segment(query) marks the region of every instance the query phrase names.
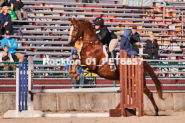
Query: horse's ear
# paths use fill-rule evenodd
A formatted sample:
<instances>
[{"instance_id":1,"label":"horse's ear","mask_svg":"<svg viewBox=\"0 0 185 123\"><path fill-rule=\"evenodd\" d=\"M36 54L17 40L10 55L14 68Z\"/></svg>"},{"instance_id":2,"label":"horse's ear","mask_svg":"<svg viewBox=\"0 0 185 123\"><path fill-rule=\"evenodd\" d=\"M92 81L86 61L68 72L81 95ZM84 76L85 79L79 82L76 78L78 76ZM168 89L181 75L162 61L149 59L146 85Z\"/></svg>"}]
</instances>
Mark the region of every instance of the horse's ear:
<instances>
[{"instance_id":1,"label":"horse's ear","mask_svg":"<svg viewBox=\"0 0 185 123\"><path fill-rule=\"evenodd\" d=\"M77 22L77 21L74 17L73 20L74 24L78 23Z\"/></svg>"},{"instance_id":2,"label":"horse's ear","mask_svg":"<svg viewBox=\"0 0 185 123\"><path fill-rule=\"evenodd\" d=\"M73 22L72 18L67 19L70 21L71 21L72 25L73 23Z\"/></svg>"}]
</instances>

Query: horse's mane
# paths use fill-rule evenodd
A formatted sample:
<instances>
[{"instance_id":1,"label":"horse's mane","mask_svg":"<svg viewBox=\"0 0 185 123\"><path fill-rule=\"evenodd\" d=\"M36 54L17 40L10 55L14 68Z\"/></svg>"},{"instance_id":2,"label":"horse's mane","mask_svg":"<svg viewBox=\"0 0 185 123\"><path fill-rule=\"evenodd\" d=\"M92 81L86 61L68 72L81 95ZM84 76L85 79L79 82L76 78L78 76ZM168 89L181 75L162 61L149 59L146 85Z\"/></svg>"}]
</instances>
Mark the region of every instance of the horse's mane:
<instances>
[{"instance_id":1,"label":"horse's mane","mask_svg":"<svg viewBox=\"0 0 185 123\"><path fill-rule=\"evenodd\" d=\"M86 19L78 19L78 21L86 22L87 23L91 25L93 24L88 20Z\"/></svg>"},{"instance_id":2,"label":"horse's mane","mask_svg":"<svg viewBox=\"0 0 185 123\"><path fill-rule=\"evenodd\" d=\"M84 25L88 26L95 34L95 31L92 24L89 20L83 19L79 19L76 21L82 22L87 24Z\"/></svg>"}]
</instances>

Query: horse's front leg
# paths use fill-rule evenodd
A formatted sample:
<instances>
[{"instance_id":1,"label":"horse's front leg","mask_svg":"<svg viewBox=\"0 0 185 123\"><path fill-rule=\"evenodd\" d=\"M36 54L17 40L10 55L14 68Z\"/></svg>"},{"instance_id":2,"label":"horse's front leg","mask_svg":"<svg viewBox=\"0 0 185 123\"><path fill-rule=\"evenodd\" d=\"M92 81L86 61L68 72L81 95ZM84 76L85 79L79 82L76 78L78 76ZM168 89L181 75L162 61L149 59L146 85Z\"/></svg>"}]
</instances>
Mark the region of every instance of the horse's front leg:
<instances>
[{"instance_id":1,"label":"horse's front leg","mask_svg":"<svg viewBox=\"0 0 185 123\"><path fill-rule=\"evenodd\" d=\"M74 72L74 67L72 70L72 65L69 65L69 74L73 74L77 72Z\"/></svg>"},{"instance_id":2,"label":"horse's front leg","mask_svg":"<svg viewBox=\"0 0 185 123\"><path fill-rule=\"evenodd\" d=\"M77 69L78 65L75 65L73 69L72 68L71 64L69 68L69 73L71 77L75 80L79 80L79 73L77 73ZM71 69L72 69L72 70L71 71Z\"/></svg>"},{"instance_id":3,"label":"horse's front leg","mask_svg":"<svg viewBox=\"0 0 185 123\"><path fill-rule=\"evenodd\" d=\"M75 74L76 72L77 74L77 68L79 64L79 63L78 59L76 62L75 60L75 64L72 70L72 66L70 64L69 69L69 73Z\"/></svg>"},{"instance_id":4,"label":"horse's front leg","mask_svg":"<svg viewBox=\"0 0 185 123\"><path fill-rule=\"evenodd\" d=\"M78 65L75 64L73 70L72 68L71 73L76 73Z\"/></svg>"}]
</instances>

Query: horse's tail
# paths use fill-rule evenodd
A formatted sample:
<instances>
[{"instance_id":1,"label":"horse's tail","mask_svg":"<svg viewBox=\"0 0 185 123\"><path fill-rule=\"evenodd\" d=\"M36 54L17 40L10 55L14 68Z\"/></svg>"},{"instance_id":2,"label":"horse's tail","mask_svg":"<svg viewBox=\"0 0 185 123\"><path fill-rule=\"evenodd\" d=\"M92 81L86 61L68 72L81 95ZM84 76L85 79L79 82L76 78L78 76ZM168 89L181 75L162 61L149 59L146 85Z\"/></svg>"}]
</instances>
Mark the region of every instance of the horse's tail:
<instances>
[{"instance_id":1,"label":"horse's tail","mask_svg":"<svg viewBox=\"0 0 185 123\"><path fill-rule=\"evenodd\" d=\"M164 100L162 90L161 82L159 80L151 67L148 63L144 62L143 64L145 73L146 73L151 77L155 84L159 97L163 100Z\"/></svg>"}]
</instances>

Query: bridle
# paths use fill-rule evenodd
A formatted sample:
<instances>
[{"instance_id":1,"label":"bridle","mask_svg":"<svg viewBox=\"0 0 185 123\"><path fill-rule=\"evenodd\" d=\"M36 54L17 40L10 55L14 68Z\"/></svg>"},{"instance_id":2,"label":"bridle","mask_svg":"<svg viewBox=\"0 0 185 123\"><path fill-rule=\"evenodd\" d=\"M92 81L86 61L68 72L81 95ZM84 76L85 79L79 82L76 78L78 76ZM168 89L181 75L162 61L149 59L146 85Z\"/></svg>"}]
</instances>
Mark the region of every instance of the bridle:
<instances>
[{"instance_id":1,"label":"bridle","mask_svg":"<svg viewBox=\"0 0 185 123\"><path fill-rule=\"evenodd\" d=\"M82 39L83 42L88 42L88 43L89 44L84 47L82 47L81 51L85 49L86 47L92 44L95 44L95 42L97 39L97 38L96 36L94 40L85 40ZM78 27L79 28L73 30L78 32L77 33L76 36L69 35L72 37L75 37L74 41L78 40L78 36L80 28L80 25L78 21L77 24L71 24L73 25L77 25ZM88 41L92 41L90 42ZM98 42L97 44L99 44ZM73 42L73 41L72 40L72 42Z\"/></svg>"},{"instance_id":2,"label":"bridle","mask_svg":"<svg viewBox=\"0 0 185 123\"><path fill-rule=\"evenodd\" d=\"M79 27L79 22L76 24L71 24L74 25L78 25L78 28L73 30L76 31L77 29L77 33L76 36L70 35L68 36L75 37L74 41L78 40L78 36L80 28ZM73 42L73 41L72 40L72 42Z\"/></svg>"}]
</instances>

